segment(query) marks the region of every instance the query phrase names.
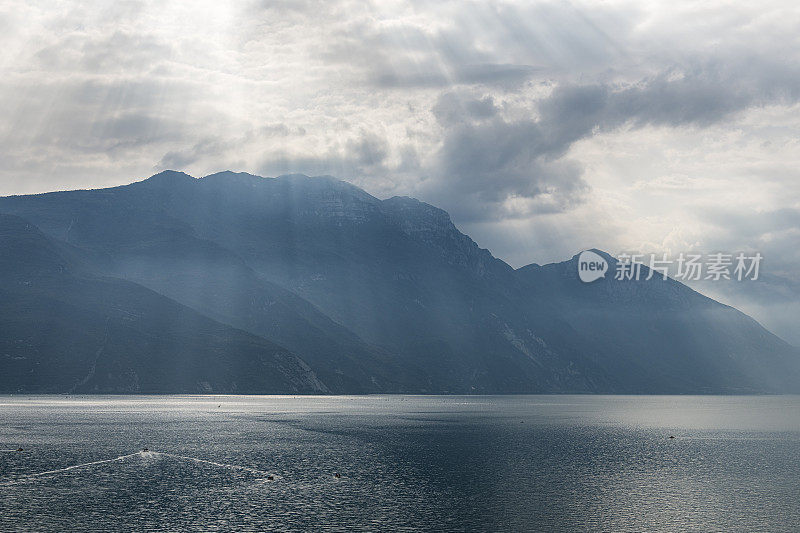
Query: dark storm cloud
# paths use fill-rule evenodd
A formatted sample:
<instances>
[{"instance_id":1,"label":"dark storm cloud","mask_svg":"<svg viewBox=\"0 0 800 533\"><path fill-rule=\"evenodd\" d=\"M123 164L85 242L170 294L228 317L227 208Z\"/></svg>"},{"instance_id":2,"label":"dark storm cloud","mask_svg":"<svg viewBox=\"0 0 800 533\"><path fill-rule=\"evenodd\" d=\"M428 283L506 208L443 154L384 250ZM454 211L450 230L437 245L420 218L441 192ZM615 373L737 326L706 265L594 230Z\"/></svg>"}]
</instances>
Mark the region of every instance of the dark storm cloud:
<instances>
[{"instance_id":1,"label":"dark storm cloud","mask_svg":"<svg viewBox=\"0 0 800 533\"><path fill-rule=\"evenodd\" d=\"M547 134L540 123L531 119L507 120L495 114L479 115L475 111L488 112L485 101L466 100L460 107L466 110L460 121L453 114L453 105L449 98L436 104L436 112L444 128L444 140L438 155L437 181L428 185L427 193L433 195L464 220L531 215L531 211L542 213L565 210L581 200L588 187L581 177L582 171L581 165L574 161L548 159ZM525 209L515 213L503 208L502 204L512 198L532 199L536 201Z\"/></svg>"},{"instance_id":2,"label":"dark storm cloud","mask_svg":"<svg viewBox=\"0 0 800 533\"><path fill-rule=\"evenodd\" d=\"M791 105L800 101L800 69L796 65L778 64L768 61L751 61L746 58L730 58L725 61L718 59L700 64L690 63L686 66L674 66L657 75L626 84L563 84L554 90L553 94L539 103L538 108L543 122L560 128L564 143L583 137L596 128L611 130L626 123L638 127L650 125L663 126L708 126L730 118L733 114L753 107L767 105Z\"/></svg>"},{"instance_id":3,"label":"dark storm cloud","mask_svg":"<svg viewBox=\"0 0 800 533\"><path fill-rule=\"evenodd\" d=\"M546 125L532 118L510 120L502 117L492 98L486 97L478 99L447 93L440 97L432 110L444 131L443 143L437 156L437 181L427 185L426 192L442 202L462 220L516 216L503 209L502 204L510 198L525 198L538 200L530 207L538 212L562 211L580 200L588 185L581 179L581 166L574 161L555 161L546 157L549 149ZM529 210L515 215L530 215Z\"/></svg>"},{"instance_id":4,"label":"dark storm cloud","mask_svg":"<svg viewBox=\"0 0 800 533\"><path fill-rule=\"evenodd\" d=\"M593 84L585 85L566 84L556 88L551 95L538 103L539 123L548 133L546 143L541 149L553 156L561 155L576 141L603 130L609 131L624 125L639 127L651 125L676 127L685 126L708 126L729 119L733 114L755 106L771 104L794 104L800 95L800 77L773 78L773 83L751 79L748 73L734 69L721 69L711 66L687 71L674 70L628 85Z\"/></svg>"},{"instance_id":5,"label":"dark storm cloud","mask_svg":"<svg viewBox=\"0 0 800 533\"><path fill-rule=\"evenodd\" d=\"M624 126L638 128L646 126L707 127L729 119L737 113L754 107L772 104L790 105L796 103L800 94L800 77L785 75L786 69L771 69L769 65L761 65L761 76L756 79L728 63L723 67L713 64L684 70L675 69L634 83L622 84L564 84L556 86L549 95L537 101L529 117L504 118L491 95L483 98L463 97L451 92L441 95L431 110L443 129L443 140L438 156L440 182L428 186L430 191L444 200L461 195L469 199L455 207L469 217L506 217L510 214L499 205L511 198L540 199L544 201L531 203L531 211L518 214L544 213L569 209L582 201L588 189L579 164L562 159L577 141ZM464 207L488 201L478 209Z\"/></svg>"}]
</instances>

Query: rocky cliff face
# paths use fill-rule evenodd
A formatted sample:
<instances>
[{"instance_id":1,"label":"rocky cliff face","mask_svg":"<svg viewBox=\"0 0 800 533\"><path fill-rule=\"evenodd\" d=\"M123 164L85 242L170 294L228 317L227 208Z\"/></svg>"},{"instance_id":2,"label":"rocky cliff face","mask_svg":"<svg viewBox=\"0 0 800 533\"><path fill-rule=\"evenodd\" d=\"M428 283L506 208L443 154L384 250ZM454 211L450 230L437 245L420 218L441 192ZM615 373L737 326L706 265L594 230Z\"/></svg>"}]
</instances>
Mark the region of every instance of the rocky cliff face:
<instances>
[{"instance_id":1,"label":"rocky cliff face","mask_svg":"<svg viewBox=\"0 0 800 533\"><path fill-rule=\"evenodd\" d=\"M393 197L382 202L383 211L391 222L410 238L440 252L444 261L467 268L478 276L484 276L488 268L499 268L505 271L511 270L508 266L493 257L489 251L480 248L472 239L458 231L446 211L412 198L404 197Z\"/></svg>"}]
</instances>

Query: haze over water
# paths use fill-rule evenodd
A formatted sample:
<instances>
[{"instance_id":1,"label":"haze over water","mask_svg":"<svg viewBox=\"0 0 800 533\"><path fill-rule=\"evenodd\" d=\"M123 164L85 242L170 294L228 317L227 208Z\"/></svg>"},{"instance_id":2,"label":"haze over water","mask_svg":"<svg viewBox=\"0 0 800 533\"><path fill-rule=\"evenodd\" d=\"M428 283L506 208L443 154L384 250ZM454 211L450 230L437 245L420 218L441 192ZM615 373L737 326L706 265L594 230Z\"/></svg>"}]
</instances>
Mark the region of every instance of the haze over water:
<instances>
[{"instance_id":1,"label":"haze over water","mask_svg":"<svg viewBox=\"0 0 800 533\"><path fill-rule=\"evenodd\" d=\"M345 397L238 396L96 397L2 396L0 406L0 530L32 531L53 530L113 531L128 528L147 531L202 530L434 530L793 531L800 519L800 396L727 397L587 396L427 397L393 396Z\"/></svg>"}]
</instances>

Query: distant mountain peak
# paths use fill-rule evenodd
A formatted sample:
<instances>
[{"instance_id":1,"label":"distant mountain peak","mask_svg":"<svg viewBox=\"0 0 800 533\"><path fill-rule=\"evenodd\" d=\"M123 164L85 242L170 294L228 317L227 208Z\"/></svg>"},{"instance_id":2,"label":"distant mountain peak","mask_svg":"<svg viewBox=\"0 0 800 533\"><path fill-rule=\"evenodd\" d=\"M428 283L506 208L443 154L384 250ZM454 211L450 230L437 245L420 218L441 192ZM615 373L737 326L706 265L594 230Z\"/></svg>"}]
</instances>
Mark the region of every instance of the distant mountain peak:
<instances>
[{"instance_id":1,"label":"distant mountain peak","mask_svg":"<svg viewBox=\"0 0 800 533\"><path fill-rule=\"evenodd\" d=\"M199 181L206 184L235 184L256 186L255 185L265 181L267 178L245 172L237 172L226 170L202 177Z\"/></svg>"},{"instance_id":2,"label":"distant mountain peak","mask_svg":"<svg viewBox=\"0 0 800 533\"><path fill-rule=\"evenodd\" d=\"M571 257L572 258L566 262L572 263L576 262L581 254L585 251L592 252L599 255L603 258L610 263L616 263L617 259L612 255L607 252L597 248L590 248L588 249L579 251Z\"/></svg>"},{"instance_id":3,"label":"distant mountain peak","mask_svg":"<svg viewBox=\"0 0 800 533\"><path fill-rule=\"evenodd\" d=\"M256 175L246 172L242 171L238 172L230 170L225 170L214 173L205 176L199 179L215 179L220 178L243 177L265 179L261 176Z\"/></svg>"},{"instance_id":4,"label":"distant mountain peak","mask_svg":"<svg viewBox=\"0 0 800 533\"><path fill-rule=\"evenodd\" d=\"M177 184L192 183L197 182L196 178L180 171L168 170L164 170L164 171L157 173L138 183L159 186L165 186Z\"/></svg>"},{"instance_id":5,"label":"distant mountain peak","mask_svg":"<svg viewBox=\"0 0 800 533\"><path fill-rule=\"evenodd\" d=\"M298 180L303 181L308 180L315 179L307 175L300 173L292 173L288 174L285 174L277 176L276 179L291 180ZM330 176L324 176L325 177L330 178ZM323 176L320 176L321 179Z\"/></svg>"}]
</instances>

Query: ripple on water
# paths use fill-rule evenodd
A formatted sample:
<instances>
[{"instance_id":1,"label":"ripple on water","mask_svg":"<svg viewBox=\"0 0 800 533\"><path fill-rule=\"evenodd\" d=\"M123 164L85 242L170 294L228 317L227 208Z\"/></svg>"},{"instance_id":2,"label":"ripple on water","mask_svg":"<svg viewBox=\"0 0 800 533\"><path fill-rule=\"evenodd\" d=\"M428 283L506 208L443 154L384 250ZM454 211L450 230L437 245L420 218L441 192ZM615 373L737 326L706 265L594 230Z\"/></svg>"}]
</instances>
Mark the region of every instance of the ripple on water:
<instances>
[{"instance_id":1,"label":"ripple on water","mask_svg":"<svg viewBox=\"0 0 800 533\"><path fill-rule=\"evenodd\" d=\"M14 397L0 400L0 448L25 451L0 453L0 530L121 530L132 524L144 531L236 529L255 530L557 530L672 531L676 530L789 531L800 521L800 423L800 401L795 397L738 398L568 397L440 398L422 397L328 398L249 397L89 398L85 402L55 398Z\"/></svg>"}]
</instances>

